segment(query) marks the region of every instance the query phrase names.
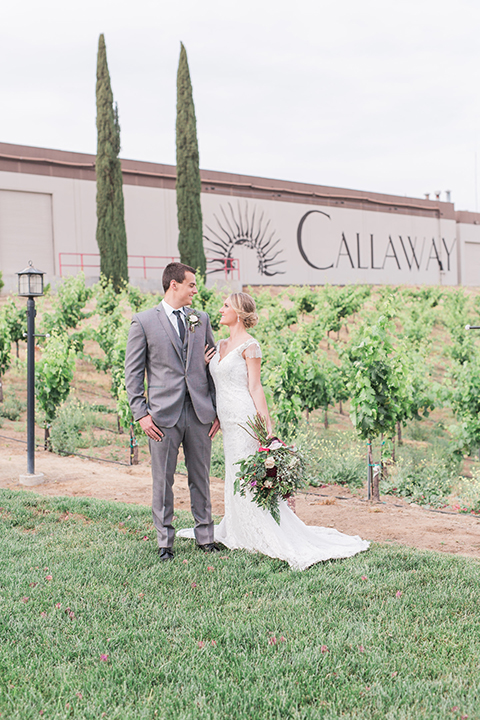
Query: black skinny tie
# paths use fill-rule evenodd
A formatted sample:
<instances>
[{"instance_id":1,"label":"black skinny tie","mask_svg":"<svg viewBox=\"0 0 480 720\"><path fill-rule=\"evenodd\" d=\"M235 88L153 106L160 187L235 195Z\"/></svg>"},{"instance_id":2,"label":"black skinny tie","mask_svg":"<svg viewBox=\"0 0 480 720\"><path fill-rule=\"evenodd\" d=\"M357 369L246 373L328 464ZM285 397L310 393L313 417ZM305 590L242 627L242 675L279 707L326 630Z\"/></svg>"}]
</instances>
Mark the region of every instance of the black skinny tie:
<instances>
[{"instance_id":1,"label":"black skinny tie","mask_svg":"<svg viewBox=\"0 0 480 720\"><path fill-rule=\"evenodd\" d=\"M178 327L182 344L184 343L185 337L185 325L183 320L182 313L180 310L174 310L174 312L175 316L176 314Z\"/></svg>"}]
</instances>

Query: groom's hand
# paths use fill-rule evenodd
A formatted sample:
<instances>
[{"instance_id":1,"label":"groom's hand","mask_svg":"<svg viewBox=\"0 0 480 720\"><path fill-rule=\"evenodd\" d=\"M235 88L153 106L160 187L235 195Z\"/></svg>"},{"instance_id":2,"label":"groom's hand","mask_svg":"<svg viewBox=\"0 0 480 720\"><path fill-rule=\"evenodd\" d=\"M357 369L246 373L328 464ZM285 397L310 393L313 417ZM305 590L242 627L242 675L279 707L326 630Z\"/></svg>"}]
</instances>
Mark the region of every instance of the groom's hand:
<instances>
[{"instance_id":1,"label":"groom's hand","mask_svg":"<svg viewBox=\"0 0 480 720\"><path fill-rule=\"evenodd\" d=\"M143 431L146 433L148 437L157 442L161 441L164 435L163 434L153 421L151 416L148 414L142 418L138 421Z\"/></svg>"},{"instance_id":2,"label":"groom's hand","mask_svg":"<svg viewBox=\"0 0 480 720\"><path fill-rule=\"evenodd\" d=\"M219 417L216 417L209 432L209 436L212 440L214 438L220 428L220 422L218 418Z\"/></svg>"}]
</instances>

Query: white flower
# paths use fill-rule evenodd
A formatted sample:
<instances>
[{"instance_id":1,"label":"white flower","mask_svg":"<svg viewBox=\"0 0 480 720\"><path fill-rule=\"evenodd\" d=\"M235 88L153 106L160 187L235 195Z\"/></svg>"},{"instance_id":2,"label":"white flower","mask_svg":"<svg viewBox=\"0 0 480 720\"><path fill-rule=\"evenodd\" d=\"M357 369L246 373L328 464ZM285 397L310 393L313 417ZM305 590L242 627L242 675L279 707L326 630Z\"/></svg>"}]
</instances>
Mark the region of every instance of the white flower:
<instances>
[{"instance_id":1,"label":"white flower","mask_svg":"<svg viewBox=\"0 0 480 720\"><path fill-rule=\"evenodd\" d=\"M194 332L197 326L201 325L200 316L198 315L194 312L187 314L186 318L188 327L190 331Z\"/></svg>"},{"instance_id":2,"label":"white flower","mask_svg":"<svg viewBox=\"0 0 480 720\"><path fill-rule=\"evenodd\" d=\"M274 466L275 468L275 461L273 457L267 457L264 464L267 469L272 469Z\"/></svg>"},{"instance_id":3,"label":"white flower","mask_svg":"<svg viewBox=\"0 0 480 720\"><path fill-rule=\"evenodd\" d=\"M266 480L264 484L264 487L268 488L272 488L273 486L273 484L271 480Z\"/></svg>"},{"instance_id":4,"label":"white flower","mask_svg":"<svg viewBox=\"0 0 480 720\"><path fill-rule=\"evenodd\" d=\"M280 441L276 440L273 440L268 446L270 450L275 450L279 449L283 447L283 445Z\"/></svg>"}]
</instances>

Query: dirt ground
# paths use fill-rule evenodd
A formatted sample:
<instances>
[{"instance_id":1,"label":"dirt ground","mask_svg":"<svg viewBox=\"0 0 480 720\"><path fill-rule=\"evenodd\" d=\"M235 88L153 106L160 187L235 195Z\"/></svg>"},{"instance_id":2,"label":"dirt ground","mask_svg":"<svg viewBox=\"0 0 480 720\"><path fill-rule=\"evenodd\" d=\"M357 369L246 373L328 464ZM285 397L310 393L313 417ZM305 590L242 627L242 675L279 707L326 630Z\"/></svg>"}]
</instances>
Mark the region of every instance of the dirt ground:
<instances>
[{"instance_id":1,"label":"dirt ground","mask_svg":"<svg viewBox=\"0 0 480 720\"><path fill-rule=\"evenodd\" d=\"M343 487L334 485L318 488L310 488L309 492L298 495L296 499L296 513L306 524L333 527L342 532L375 541L392 543L466 556L480 558L480 519L471 515L443 512L433 512L389 496L382 497L381 503L369 503L362 492L353 494ZM131 467L91 461L76 457L61 457L41 450L36 453L36 471L45 475L45 484L29 488L19 484L19 475L26 473L26 446L0 437L0 487L53 496L84 496L145 505L151 504L151 483L150 466L147 462ZM175 481L175 508L189 511L189 496L186 476L177 474ZM211 478L212 511L218 516L223 515L223 480Z\"/></svg>"}]
</instances>

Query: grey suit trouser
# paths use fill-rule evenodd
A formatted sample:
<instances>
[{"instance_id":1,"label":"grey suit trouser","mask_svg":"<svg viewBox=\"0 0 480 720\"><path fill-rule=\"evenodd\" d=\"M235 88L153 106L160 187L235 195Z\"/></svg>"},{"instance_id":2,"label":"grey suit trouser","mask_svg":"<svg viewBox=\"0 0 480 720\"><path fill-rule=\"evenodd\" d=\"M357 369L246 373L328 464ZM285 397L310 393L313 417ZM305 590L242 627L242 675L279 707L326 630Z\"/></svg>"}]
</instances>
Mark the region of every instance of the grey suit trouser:
<instances>
[{"instance_id":1,"label":"grey suit trouser","mask_svg":"<svg viewBox=\"0 0 480 720\"><path fill-rule=\"evenodd\" d=\"M175 531L173 526L174 504L173 485L179 447L183 445L190 493L192 514L195 520L195 536L198 544L212 543L214 539L214 529L212 520L209 479L211 451L211 440L208 434L212 423L201 424L188 397L184 404L181 415L176 425L171 428L160 428L164 435L163 441L159 442L149 439L152 467L153 489L152 509L159 547L171 547L174 541Z\"/></svg>"}]
</instances>

